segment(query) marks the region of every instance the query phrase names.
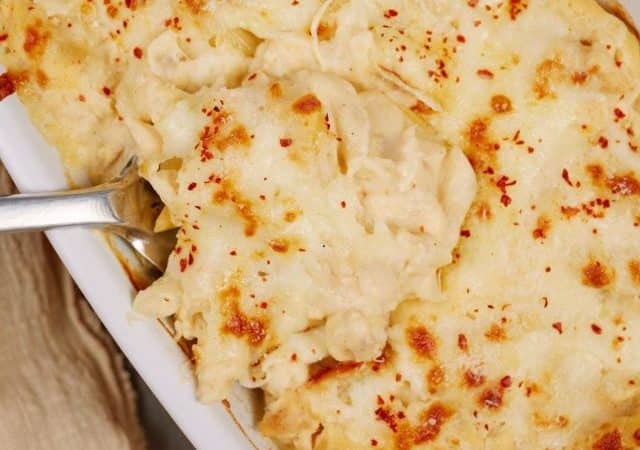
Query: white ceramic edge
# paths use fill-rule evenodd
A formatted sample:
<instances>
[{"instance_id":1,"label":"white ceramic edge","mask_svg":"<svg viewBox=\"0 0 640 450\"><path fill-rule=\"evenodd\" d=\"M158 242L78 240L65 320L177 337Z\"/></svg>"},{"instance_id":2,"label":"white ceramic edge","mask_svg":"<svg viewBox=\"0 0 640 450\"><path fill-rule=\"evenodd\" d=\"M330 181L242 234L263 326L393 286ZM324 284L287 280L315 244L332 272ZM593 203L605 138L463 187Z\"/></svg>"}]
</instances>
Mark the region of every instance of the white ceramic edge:
<instances>
[{"instance_id":1,"label":"white ceramic edge","mask_svg":"<svg viewBox=\"0 0 640 450\"><path fill-rule=\"evenodd\" d=\"M48 231L47 236L76 282L111 335L156 396L196 448L204 450L231 449L246 449L250 447L246 439L221 405L201 405L195 398L193 382L187 360L176 344L156 322L134 316L130 308L133 290L122 268L110 252L101 238L91 231L79 229ZM54 150L44 142L29 120L23 108L16 98L12 97L0 103L0 157L21 192L58 189L64 187L66 183L59 160ZM635 0L621 0L636 22L640 24L640 2Z\"/></svg>"},{"instance_id":2,"label":"white ceramic edge","mask_svg":"<svg viewBox=\"0 0 640 450\"><path fill-rule=\"evenodd\" d=\"M197 449L250 449L246 439L220 404L206 405L197 402L192 377L187 359L176 344L157 322L135 315L130 308L134 291L124 271L103 240L97 233L84 229L66 229L47 232L49 239L81 290L118 345L156 396ZM23 107L15 96L0 103L0 156L20 191L25 192L64 188L66 183L56 152L44 142L29 120Z\"/></svg>"}]
</instances>

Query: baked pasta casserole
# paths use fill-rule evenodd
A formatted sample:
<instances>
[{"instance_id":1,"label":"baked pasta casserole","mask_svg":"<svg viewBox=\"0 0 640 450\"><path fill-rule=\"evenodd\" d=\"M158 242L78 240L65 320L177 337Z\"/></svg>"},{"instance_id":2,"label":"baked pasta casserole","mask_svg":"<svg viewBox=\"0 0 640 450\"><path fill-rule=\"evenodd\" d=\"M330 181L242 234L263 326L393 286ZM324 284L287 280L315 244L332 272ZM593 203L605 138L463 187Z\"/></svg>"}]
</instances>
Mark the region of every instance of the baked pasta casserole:
<instances>
[{"instance_id":1,"label":"baked pasta casserole","mask_svg":"<svg viewBox=\"0 0 640 450\"><path fill-rule=\"evenodd\" d=\"M4 0L0 1L0 60L8 70L0 78L0 99L16 91L42 134L58 149L72 184L85 185L110 179L133 154L138 157L141 175L151 182L166 206L157 223L157 230L177 229L178 239L165 274L135 298L134 308L148 316L173 319L178 338L191 342L199 398L206 403L225 398L234 383L264 391L265 411L258 428L285 449L576 449L619 450L640 447L640 47L632 28L591 0Z\"/></svg>"}]
</instances>

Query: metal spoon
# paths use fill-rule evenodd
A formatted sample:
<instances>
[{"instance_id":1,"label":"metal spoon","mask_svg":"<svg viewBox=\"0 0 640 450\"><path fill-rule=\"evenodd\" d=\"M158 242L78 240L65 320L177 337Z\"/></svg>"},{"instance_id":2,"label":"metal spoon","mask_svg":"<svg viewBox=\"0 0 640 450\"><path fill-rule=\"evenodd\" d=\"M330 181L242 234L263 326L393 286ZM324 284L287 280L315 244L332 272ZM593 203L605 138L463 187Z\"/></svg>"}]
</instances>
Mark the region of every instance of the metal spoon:
<instances>
[{"instance_id":1,"label":"metal spoon","mask_svg":"<svg viewBox=\"0 0 640 450\"><path fill-rule=\"evenodd\" d=\"M176 242L176 229L158 233L154 233L154 224L163 207L163 203L157 194L147 182L138 176L136 160L132 159L126 166L119 177L110 182L90 188L65 191L29 194L23 194L0 197L0 232L30 231L72 226L89 226L100 227L122 238L129 243L134 250L155 268L162 272L166 268L168 257Z\"/></svg>"}]
</instances>

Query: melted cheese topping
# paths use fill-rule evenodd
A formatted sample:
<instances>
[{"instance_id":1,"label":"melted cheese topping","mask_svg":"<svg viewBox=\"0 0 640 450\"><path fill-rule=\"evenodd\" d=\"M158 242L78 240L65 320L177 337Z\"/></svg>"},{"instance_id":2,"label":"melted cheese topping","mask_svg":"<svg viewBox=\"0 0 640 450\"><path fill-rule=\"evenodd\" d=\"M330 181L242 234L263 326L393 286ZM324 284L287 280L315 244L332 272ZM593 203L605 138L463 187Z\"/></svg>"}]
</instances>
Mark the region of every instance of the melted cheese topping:
<instances>
[{"instance_id":1,"label":"melted cheese topping","mask_svg":"<svg viewBox=\"0 0 640 450\"><path fill-rule=\"evenodd\" d=\"M158 227L180 226L179 239L166 275L136 297L135 308L153 316L174 316L178 335L193 340L200 397L206 401L223 397L233 381L266 391L267 409L260 428L285 446L301 449L363 448L622 449L640 445L640 352L634 342L640 338L640 160L637 137L640 48L630 31L591 0L556 1L338 0L95 2L46 0L33 7L17 1L0 3L2 60L11 69L0 90L13 82L42 132L58 146L75 182L96 181L134 154L140 157L142 174L150 180L168 206Z\"/></svg>"}]
</instances>

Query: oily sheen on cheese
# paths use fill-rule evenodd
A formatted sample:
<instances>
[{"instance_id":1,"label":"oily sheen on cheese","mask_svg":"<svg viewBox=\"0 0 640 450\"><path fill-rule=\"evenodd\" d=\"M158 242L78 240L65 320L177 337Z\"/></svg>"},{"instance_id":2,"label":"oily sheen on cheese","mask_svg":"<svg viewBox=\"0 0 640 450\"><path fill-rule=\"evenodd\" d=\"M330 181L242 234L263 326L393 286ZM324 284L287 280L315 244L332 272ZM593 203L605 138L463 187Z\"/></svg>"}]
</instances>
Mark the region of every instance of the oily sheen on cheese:
<instances>
[{"instance_id":1,"label":"oily sheen on cheese","mask_svg":"<svg viewBox=\"0 0 640 450\"><path fill-rule=\"evenodd\" d=\"M74 184L93 183L112 176L132 154L167 206L158 227L178 227L178 242L165 275L137 296L134 308L153 317L173 317L178 336L192 342L199 396L204 402L224 398L233 382L265 391L266 409L259 428L285 449L577 449L618 450L640 446L640 170L638 115L640 52L637 40L624 24L591 0L452 0L86 1L43 0L31 2L7 1L0 4L0 59L9 71L0 80L3 96L17 89L40 131L59 149Z\"/></svg>"}]
</instances>

